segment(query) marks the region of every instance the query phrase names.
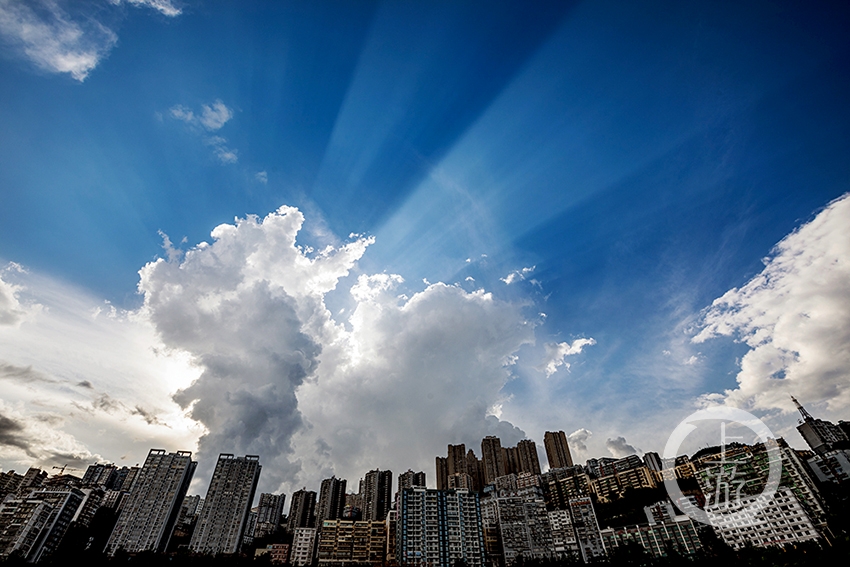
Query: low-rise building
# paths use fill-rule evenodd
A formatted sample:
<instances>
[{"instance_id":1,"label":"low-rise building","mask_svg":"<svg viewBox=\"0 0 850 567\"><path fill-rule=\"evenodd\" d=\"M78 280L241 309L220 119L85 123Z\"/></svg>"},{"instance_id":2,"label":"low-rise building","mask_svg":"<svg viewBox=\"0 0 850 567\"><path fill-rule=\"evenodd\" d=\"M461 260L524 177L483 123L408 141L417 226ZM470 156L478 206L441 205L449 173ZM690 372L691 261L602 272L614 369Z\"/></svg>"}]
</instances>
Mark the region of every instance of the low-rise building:
<instances>
[{"instance_id":1,"label":"low-rise building","mask_svg":"<svg viewBox=\"0 0 850 567\"><path fill-rule=\"evenodd\" d=\"M601 530L601 537L608 553L617 548L630 542L636 543L640 545L655 557L665 557L674 552L680 555L693 555L703 548L695 527L691 519L686 516L680 516L671 520L652 524L641 524L615 528L608 528Z\"/></svg>"},{"instance_id":2,"label":"low-rise building","mask_svg":"<svg viewBox=\"0 0 850 567\"><path fill-rule=\"evenodd\" d=\"M340 566L353 564L378 566L382 565L386 556L387 542L387 526L386 521L369 520L365 521L331 520L323 520L319 534L318 547L318 561L321 566Z\"/></svg>"},{"instance_id":3,"label":"low-rise building","mask_svg":"<svg viewBox=\"0 0 850 567\"><path fill-rule=\"evenodd\" d=\"M290 563L295 566L300 567L312 564L315 553L317 534L317 528L301 527L294 529L293 540L290 549Z\"/></svg>"},{"instance_id":4,"label":"low-rise building","mask_svg":"<svg viewBox=\"0 0 850 567\"><path fill-rule=\"evenodd\" d=\"M290 545L288 544L270 544L265 547L256 549L254 555L255 559L264 556L268 556L271 564L284 564L288 562Z\"/></svg>"}]
</instances>

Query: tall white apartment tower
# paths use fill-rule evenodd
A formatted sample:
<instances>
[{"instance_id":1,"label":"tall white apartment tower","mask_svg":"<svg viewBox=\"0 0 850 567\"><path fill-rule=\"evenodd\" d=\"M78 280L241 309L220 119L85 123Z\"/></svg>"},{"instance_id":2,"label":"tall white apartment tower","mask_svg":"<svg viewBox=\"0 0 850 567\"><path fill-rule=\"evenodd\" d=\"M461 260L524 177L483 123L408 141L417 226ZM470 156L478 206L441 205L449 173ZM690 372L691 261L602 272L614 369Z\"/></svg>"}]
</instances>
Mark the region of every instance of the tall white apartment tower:
<instances>
[{"instance_id":1,"label":"tall white apartment tower","mask_svg":"<svg viewBox=\"0 0 850 567\"><path fill-rule=\"evenodd\" d=\"M163 552L167 547L185 495L197 465L191 458L191 452L185 451L169 453L161 449L151 449L143 467L139 472L130 494L106 546L106 552L113 556L120 548L132 554L145 551Z\"/></svg>"},{"instance_id":2,"label":"tall white apartment tower","mask_svg":"<svg viewBox=\"0 0 850 567\"><path fill-rule=\"evenodd\" d=\"M478 494L465 489L449 490L418 488L406 488L401 491L396 521L395 546L396 559L401 567L452 567L462 561L467 567L484 567L485 563L481 508Z\"/></svg>"},{"instance_id":3,"label":"tall white apartment tower","mask_svg":"<svg viewBox=\"0 0 850 567\"><path fill-rule=\"evenodd\" d=\"M190 549L194 552L208 555L233 554L238 553L253 500L261 469L258 456L252 455L237 457L231 454L220 454L209 486L204 505L190 543Z\"/></svg>"}]
</instances>

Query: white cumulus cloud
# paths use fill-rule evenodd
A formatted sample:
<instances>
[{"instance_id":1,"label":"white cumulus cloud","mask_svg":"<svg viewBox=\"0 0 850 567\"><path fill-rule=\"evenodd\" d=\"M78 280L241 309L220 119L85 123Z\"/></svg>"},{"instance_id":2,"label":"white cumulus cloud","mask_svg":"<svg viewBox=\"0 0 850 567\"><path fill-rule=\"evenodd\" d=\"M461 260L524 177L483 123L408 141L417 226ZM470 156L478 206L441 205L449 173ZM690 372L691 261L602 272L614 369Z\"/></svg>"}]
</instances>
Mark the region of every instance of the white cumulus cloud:
<instances>
[{"instance_id":1,"label":"white cumulus cloud","mask_svg":"<svg viewBox=\"0 0 850 567\"><path fill-rule=\"evenodd\" d=\"M500 435L503 443L513 444L524 438L524 432L494 415L492 410L503 401L502 388L509 379L513 355L522 345L534 341L533 327L522 315L520 306L499 300L484 291L466 292L457 286L435 283L407 299L398 297L393 290L401 278L383 275L361 278L351 291L359 301L349 321L352 330L324 349L317 381L304 384L298 392L300 407L309 426L298 439L303 454L316 454L312 448L321 442L332 447L327 458L304 463L315 471L332 470L344 475L365 471L377 466L400 470L412 467L427 471L433 485L433 457L444 452L446 443L464 442L471 448L479 446L484 435Z\"/></svg>"},{"instance_id":2,"label":"white cumulus cloud","mask_svg":"<svg viewBox=\"0 0 850 567\"><path fill-rule=\"evenodd\" d=\"M568 443L571 449L578 451L581 455L586 455L588 450L587 443L588 440L592 434L592 432L584 427L573 432L568 435Z\"/></svg>"},{"instance_id":3,"label":"white cumulus cloud","mask_svg":"<svg viewBox=\"0 0 850 567\"><path fill-rule=\"evenodd\" d=\"M628 443L624 437L619 436L615 438L608 438L606 441L606 447L614 458L620 458L639 453L641 451Z\"/></svg>"},{"instance_id":4,"label":"white cumulus cloud","mask_svg":"<svg viewBox=\"0 0 850 567\"><path fill-rule=\"evenodd\" d=\"M142 268L139 289L145 299L142 312L168 347L188 352L202 372L198 380L174 397L206 430L199 443L202 469L220 451L261 454L264 464L264 486L291 488L311 483L332 472L351 480L377 466L400 470L414 467L432 471L433 458L450 441L463 441L474 447L485 435L498 434L508 444L524 438L524 432L488 413L500 399L518 348L534 341L534 325L522 315L522 306L500 300L483 291L469 292L438 282L409 297L396 291L405 281L396 274L361 274L349 290L353 305L344 321L335 321L323 300L353 268L373 239L361 236L339 248L330 247L311 255L295 241L305 219L297 209L284 207L262 219L252 216L214 229L212 244L203 243L168 261L160 259Z\"/></svg>"},{"instance_id":5,"label":"white cumulus cloud","mask_svg":"<svg viewBox=\"0 0 850 567\"><path fill-rule=\"evenodd\" d=\"M166 16L173 17L180 15L182 11L179 7L175 6L175 3L170 0L123 0L126 3L137 6L145 6L158 11ZM110 0L114 4L121 4L122 0Z\"/></svg>"},{"instance_id":6,"label":"white cumulus cloud","mask_svg":"<svg viewBox=\"0 0 850 567\"><path fill-rule=\"evenodd\" d=\"M527 275L531 273L535 270L536 266L529 267L525 267L519 270L513 271L503 278L499 278L507 285L510 285L518 281L525 280Z\"/></svg>"},{"instance_id":7,"label":"white cumulus cloud","mask_svg":"<svg viewBox=\"0 0 850 567\"><path fill-rule=\"evenodd\" d=\"M0 271L0 326L5 325L16 325L21 321L26 312L17 297L20 287L3 280L3 271Z\"/></svg>"},{"instance_id":8,"label":"white cumulus cloud","mask_svg":"<svg viewBox=\"0 0 850 567\"><path fill-rule=\"evenodd\" d=\"M0 414L0 467L37 458L46 464L67 457L141 460L150 447L197 451L199 483L206 482L219 452L261 455L263 491L314 486L331 472L353 483L370 468L425 470L433 486L433 456L444 453L446 443L464 443L477 450L484 435L498 435L507 446L527 437L525 432L496 413L513 403L503 388L515 375L520 349L534 343L537 318L526 315L527 303L502 300L483 290L467 292L461 286L435 282L418 291L407 289L401 276L387 273L351 275L374 238L353 234L348 242L314 251L296 241L306 219L296 208L283 207L265 217L249 216L214 228L210 241L182 250L163 235L164 257L142 267L138 287L144 305L126 312L44 278L4 279L5 314L18 309L22 292L46 307L14 327L0 324L0 378L4 393ZM40 442L41 423L50 422L58 434ZM337 319L327 310L326 297L344 283L334 298ZM572 445L580 450L582 437L579 432L570 436ZM590 339L578 339L570 347L577 353Z\"/></svg>"},{"instance_id":9,"label":"white cumulus cloud","mask_svg":"<svg viewBox=\"0 0 850 567\"><path fill-rule=\"evenodd\" d=\"M339 332L323 303L323 297L349 271L371 241L363 237L337 249L328 249L310 259L294 242L304 220L298 209L284 207L262 219L252 216L215 228L212 244L203 243L185 252L180 260L150 262L140 272L139 290L144 296L143 315L153 324L166 346L188 352L203 374L190 386L178 392L174 398L208 429L198 446L208 468L219 451L264 456L266 482L281 482L299 469L288 458L292 452L291 437L303 424L295 392L298 387L315 373L325 340L331 340Z\"/></svg>"},{"instance_id":10,"label":"white cumulus cloud","mask_svg":"<svg viewBox=\"0 0 850 567\"><path fill-rule=\"evenodd\" d=\"M225 105L221 100L217 100L210 104L201 104L201 113L197 113L190 108L180 104L172 106L169 111L172 118L186 123L194 133L202 135L204 143L212 148L214 154L222 164L230 164L238 162L238 150L229 147L226 137L218 135L204 135L204 131L212 133L220 130L233 116L233 110ZM260 172L254 177L262 183L267 183L267 172Z\"/></svg>"},{"instance_id":11,"label":"white cumulus cloud","mask_svg":"<svg viewBox=\"0 0 850 567\"><path fill-rule=\"evenodd\" d=\"M200 114L195 113L192 109L183 105L179 104L172 106L169 110L172 117L193 126L198 126L210 132L216 131L222 128L233 116L233 110L225 105L221 100L218 99L210 104L202 104Z\"/></svg>"},{"instance_id":12,"label":"white cumulus cloud","mask_svg":"<svg viewBox=\"0 0 850 567\"><path fill-rule=\"evenodd\" d=\"M597 344L594 338L580 338L575 340L571 343L567 342L555 343L548 343L544 345L545 351L545 355L543 361L535 369L545 373L547 378L551 376L562 366L569 370L570 364L565 360L567 356L575 355L581 353L585 346L591 346Z\"/></svg>"},{"instance_id":13,"label":"white cumulus cloud","mask_svg":"<svg viewBox=\"0 0 850 567\"><path fill-rule=\"evenodd\" d=\"M205 139L205 143L209 146L213 148L213 152L222 164L227 164L236 163L238 160L238 151L227 146L227 140L220 136L213 136Z\"/></svg>"},{"instance_id":14,"label":"white cumulus cloud","mask_svg":"<svg viewBox=\"0 0 850 567\"><path fill-rule=\"evenodd\" d=\"M850 405L850 230L850 195L845 195L831 203L813 219L777 243L762 272L741 287L733 289L714 301L704 314L701 327L693 342L700 343L718 336L731 336L751 347L743 358L737 378L738 386L712 398L715 403L720 399L732 405L757 409L780 408L787 411L793 410L789 395L793 394L805 403L826 403L830 410L846 410Z\"/></svg>"},{"instance_id":15,"label":"white cumulus cloud","mask_svg":"<svg viewBox=\"0 0 850 567\"><path fill-rule=\"evenodd\" d=\"M76 80L83 81L118 41L114 32L93 18L74 18L65 11L59 2L50 0L27 2L12 0L0 0L0 33L28 59L43 70L58 73L68 73Z\"/></svg>"},{"instance_id":16,"label":"white cumulus cloud","mask_svg":"<svg viewBox=\"0 0 850 567\"><path fill-rule=\"evenodd\" d=\"M199 119L201 124L209 131L214 131L219 129L232 118L233 114L232 110L225 105L221 100L217 100L210 105L202 105L202 113Z\"/></svg>"},{"instance_id":17,"label":"white cumulus cloud","mask_svg":"<svg viewBox=\"0 0 850 567\"><path fill-rule=\"evenodd\" d=\"M43 70L54 73L66 73L81 83L113 49L118 39L116 32L102 22L98 10L91 10L91 4L57 0L0 0L0 33L9 45L32 63ZM125 0L131 4L148 6L167 16L178 16L182 11L169 0ZM120 4L122 0L112 0L112 4Z\"/></svg>"}]
</instances>

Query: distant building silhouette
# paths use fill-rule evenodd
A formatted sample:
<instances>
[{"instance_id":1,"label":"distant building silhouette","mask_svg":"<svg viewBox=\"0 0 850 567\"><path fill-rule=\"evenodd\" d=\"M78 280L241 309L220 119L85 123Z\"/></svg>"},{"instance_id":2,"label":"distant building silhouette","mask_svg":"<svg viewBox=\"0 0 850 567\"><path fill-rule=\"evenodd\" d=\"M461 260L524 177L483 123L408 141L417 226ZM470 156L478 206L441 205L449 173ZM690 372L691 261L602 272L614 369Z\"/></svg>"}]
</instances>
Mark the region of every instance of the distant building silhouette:
<instances>
[{"instance_id":1,"label":"distant building silhouette","mask_svg":"<svg viewBox=\"0 0 850 567\"><path fill-rule=\"evenodd\" d=\"M564 431L552 432L547 431L544 435L544 445L550 469L562 468L574 466L566 435Z\"/></svg>"},{"instance_id":2,"label":"distant building silhouette","mask_svg":"<svg viewBox=\"0 0 850 567\"><path fill-rule=\"evenodd\" d=\"M481 444L482 454L482 458L484 465L484 484L492 484L496 478L506 475L506 469L503 454L501 448L501 442L499 438L494 436L488 436L483 439Z\"/></svg>"}]
</instances>

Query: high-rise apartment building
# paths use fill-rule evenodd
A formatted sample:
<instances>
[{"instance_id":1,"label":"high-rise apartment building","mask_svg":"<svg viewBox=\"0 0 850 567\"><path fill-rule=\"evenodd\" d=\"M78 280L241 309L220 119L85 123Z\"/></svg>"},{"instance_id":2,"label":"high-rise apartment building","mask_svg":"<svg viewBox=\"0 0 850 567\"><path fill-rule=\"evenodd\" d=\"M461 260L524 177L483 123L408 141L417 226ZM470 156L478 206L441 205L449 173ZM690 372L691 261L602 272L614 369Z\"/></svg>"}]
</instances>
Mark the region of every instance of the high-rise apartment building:
<instances>
[{"instance_id":1,"label":"high-rise apartment building","mask_svg":"<svg viewBox=\"0 0 850 567\"><path fill-rule=\"evenodd\" d=\"M566 468L552 469L541 476L542 483L546 490L549 507L559 509L567 509L571 499L590 495L590 479L581 466L575 466Z\"/></svg>"},{"instance_id":2,"label":"high-rise apartment building","mask_svg":"<svg viewBox=\"0 0 850 567\"><path fill-rule=\"evenodd\" d=\"M573 526L582 560L586 563L605 556L605 549L592 501L590 497L580 497L569 500L569 508Z\"/></svg>"},{"instance_id":3,"label":"high-rise apartment building","mask_svg":"<svg viewBox=\"0 0 850 567\"><path fill-rule=\"evenodd\" d=\"M464 489L454 490L438 490L419 488L403 489L399 504L396 535L396 558L400 566L441 567L452 567L461 560L468 567L482 567L484 563L484 545L481 524L481 512L478 494Z\"/></svg>"},{"instance_id":4,"label":"high-rise apartment building","mask_svg":"<svg viewBox=\"0 0 850 567\"><path fill-rule=\"evenodd\" d=\"M638 459L640 466L624 470L620 472L615 471L590 481L590 491L597 495L598 502L602 503L614 501L622 497L628 490L633 489L655 488L657 486L656 475L651 471Z\"/></svg>"},{"instance_id":5,"label":"high-rise apartment building","mask_svg":"<svg viewBox=\"0 0 850 567\"><path fill-rule=\"evenodd\" d=\"M161 552L166 549L183 500L197 465L191 458L191 452L183 451L172 453L159 449L152 449L139 473L106 546L106 551L113 556L120 548L130 553L149 551Z\"/></svg>"},{"instance_id":6,"label":"high-rise apartment building","mask_svg":"<svg viewBox=\"0 0 850 567\"><path fill-rule=\"evenodd\" d=\"M518 451L516 447L501 447L502 460L503 460L505 468L505 474L516 474L519 470L520 466L519 461Z\"/></svg>"},{"instance_id":7,"label":"high-rise apartment building","mask_svg":"<svg viewBox=\"0 0 850 567\"><path fill-rule=\"evenodd\" d=\"M592 458L587 460L586 463L585 468L587 472L591 477L596 478L613 474L615 470L613 465L618 459L607 457L602 457L600 458Z\"/></svg>"},{"instance_id":8,"label":"high-rise apartment building","mask_svg":"<svg viewBox=\"0 0 850 567\"><path fill-rule=\"evenodd\" d=\"M448 471L447 458L443 457L437 456L435 466L435 476L437 489L444 490L448 488Z\"/></svg>"},{"instance_id":9,"label":"high-rise apartment building","mask_svg":"<svg viewBox=\"0 0 850 567\"><path fill-rule=\"evenodd\" d=\"M118 477L116 480L115 489L123 492L130 493L135 485L136 480L138 479L141 468L137 466L131 467L123 467L116 472Z\"/></svg>"},{"instance_id":10,"label":"high-rise apartment building","mask_svg":"<svg viewBox=\"0 0 850 567\"><path fill-rule=\"evenodd\" d=\"M47 478L48 477L48 473L35 467L30 467L25 474L21 483L18 489L20 494L24 495L33 489L41 487Z\"/></svg>"},{"instance_id":11,"label":"high-rise apartment building","mask_svg":"<svg viewBox=\"0 0 850 567\"><path fill-rule=\"evenodd\" d=\"M88 487L100 487L104 489L111 489L115 488L115 482L117 478L117 467L113 464L93 464L88 467L82 479L82 485Z\"/></svg>"},{"instance_id":12,"label":"high-rise apartment building","mask_svg":"<svg viewBox=\"0 0 850 567\"><path fill-rule=\"evenodd\" d=\"M86 496L81 490L75 488L59 489L42 488L31 490L26 497L6 499L0 506L0 557L7 557L14 554L34 564L57 549L73 518L83 503Z\"/></svg>"},{"instance_id":13,"label":"high-rise apartment building","mask_svg":"<svg viewBox=\"0 0 850 567\"><path fill-rule=\"evenodd\" d=\"M478 491L482 486L483 466L471 449L467 452L464 444L452 445L447 446L447 457L436 457L436 479L437 489L443 490L451 488L466 487Z\"/></svg>"},{"instance_id":14,"label":"high-rise apartment building","mask_svg":"<svg viewBox=\"0 0 850 567\"><path fill-rule=\"evenodd\" d=\"M553 550L555 557L576 557L580 556L580 552L577 538L572 523L572 518L569 509L557 509L548 511L548 517L552 534L553 546Z\"/></svg>"},{"instance_id":15,"label":"high-rise apartment building","mask_svg":"<svg viewBox=\"0 0 850 567\"><path fill-rule=\"evenodd\" d=\"M680 556L694 555L699 552L703 547L698 536L697 530L689 517L685 516L678 516L667 521L650 524L640 524L614 528L605 528L600 532L605 548L608 553L617 548L632 543L637 543L656 558L669 556L671 553Z\"/></svg>"},{"instance_id":16,"label":"high-rise apartment building","mask_svg":"<svg viewBox=\"0 0 850 567\"><path fill-rule=\"evenodd\" d=\"M400 491L406 488L426 488L426 477L425 472L416 472L409 470L399 475L398 484L398 490Z\"/></svg>"},{"instance_id":17,"label":"high-rise apartment building","mask_svg":"<svg viewBox=\"0 0 850 567\"><path fill-rule=\"evenodd\" d=\"M779 488L770 499L754 496L708 504L704 510L713 514L712 527L725 543L736 549L749 545L759 547L792 544L803 541L818 540L820 536L808 513L790 488Z\"/></svg>"},{"instance_id":18,"label":"high-rise apartment building","mask_svg":"<svg viewBox=\"0 0 850 567\"><path fill-rule=\"evenodd\" d=\"M819 491L797 452L790 448L784 439L780 438L767 443L748 446L744 445L726 449L724 454L705 455L692 462L696 470L696 477L707 499L707 504L722 504L727 498L726 486L732 478L738 487L732 494L756 495L761 493L769 477L771 460L777 456L781 458L780 488L789 488L806 511L816 528L821 529L826 527L825 512Z\"/></svg>"},{"instance_id":19,"label":"high-rise apartment building","mask_svg":"<svg viewBox=\"0 0 850 567\"><path fill-rule=\"evenodd\" d=\"M531 440L522 440L517 445L517 453L518 467L517 474L522 473L529 473L533 475L541 475L541 470L536 443Z\"/></svg>"},{"instance_id":20,"label":"high-rise apartment building","mask_svg":"<svg viewBox=\"0 0 850 567\"><path fill-rule=\"evenodd\" d=\"M664 466L662 460L660 456L657 452L647 452L644 454L643 461L647 468L655 472L659 472L663 470Z\"/></svg>"},{"instance_id":21,"label":"high-rise apartment building","mask_svg":"<svg viewBox=\"0 0 850 567\"><path fill-rule=\"evenodd\" d=\"M467 474L463 473L455 473L457 474L450 475L448 481L448 488L451 489L464 488L470 490L474 490L473 480L471 476Z\"/></svg>"},{"instance_id":22,"label":"high-rise apartment building","mask_svg":"<svg viewBox=\"0 0 850 567\"><path fill-rule=\"evenodd\" d=\"M376 469L368 472L365 477L362 486L361 494L363 499L363 520L385 520L392 503L392 472L388 470L382 471Z\"/></svg>"},{"instance_id":23,"label":"high-rise apartment building","mask_svg":"<svg viewBox=\"0 0 850 567\"><path fill-rule=\"evenodd\" d=\"M347 481L344 479L337 479L334 475L330 478L324 479L321 484L320 493L316 514L319 524L324 520L333 520L342 518L343 513L345 506L345 498Z\"/></svg>"},{"instance_id":24,"label":"high-rise apartment building","mask_svg":"<svg viewBox=\"0 0 850 567\"><path fill-rule=\"evenodd\" d=\"M507 474L502 451L500 438L493 436L487 436L482 441L481 447L482 451L482 458L484 465L484 484L492 484L496 478Z\"/></svg>"},{"instance_id":25,"label":"high-rise apartment building","mask_svg":"<svg viewBox=\"0 0 850 567\"><path fill-rule=\"evenodd\" d=\"M191 540L191 536L198 519L203 501L200 495L187 495L182 502L180 512L173 531L172 538L187 542Z\"/></svg>"},{"instance_id":26,"label":"high-rise apartment building","mask_svg":"<svg viewBox=\"0 0 850 567\"><path fill-rule=\"evenodd\" d=\"M293 493L287 523L287 529L289 533L294 534L297 528L314 528L316 525L315 515L316 499L316 492L302 489Z\"/></svg>"},{"instance_id":27,"label":"high-rise apartment building","mask_svg":"<svg viewBox=\"0 0 850 567\"><path fill-rule=\"evenodd\" d=\"M792 395L792 399L801 414L802 419L797 428L801 435L814 452L820 455L838 449L850 449L850 439L842 428L828 421L817 419L810 415L806 409Z\"/></svg>"},{"instance_id":28,"label":"high-rise apartment building","mask_svg":"<svg viewBox=\"0 0 850 567\"><path fill-rule=\"evenodd\" d=\"M262 493L260 496L257 511L257 521L254 532L254 536L256 539L267 537L274 534L280 526L286 497L282 494Z\"/></svg>"},{"instance_id":29,"label":"high-rise apartment building","mask_svg":"<svg viewBox=\"0 0 850 567\"><path fill-rule=\"evenodd\" d=\"M467 453L467 472L472 478L472 483L474 491L480 491L484 485L484 473L483 462L477 458L472 449L469 449Z\"/></svg>"},{"instance_id":30,"label":"high-rise apartment building","mask_svg":"<svg viewBox=\"0 0 850 567\"><path fill-rule=\"evenodd\" d=\"M193 552L210 555L227 554L236 554L239 550L261 471L259 456L249 455L242 457L237 457L231 454L221 454L218 459L201 512L190 542L190 548Z\"/></svg>"},{"instance_id":31,"label":"high-rise apartment building","mask_svg":"<svg viewBox=\"0 0 850 567\"><path fill-rule=\"evenodd\" d=\"M447 448L447 463L448 475L459 474L466 474L467 472L466 449L464 444L454 445L449 444Z\"/></svg>"},{"instance_id":32,"label":"high-rise apartment building","mask_svg":"<svg viewBox=\"0 0 850 567\"><path fill-rule=\"evenodd\" d=\"M524 560L537 559L544 559L553 555L554 547L552 530L542 493L537 487L494 495L481 500L482 525L485 536L485 546L489 545L486 551L489 558L497 560L500 565L511 565L521 556Z\"/></svg>"},{"instance_id":33,"label":"high-rise apartment building","mask_svg":"<svg viewBox=\"0 0 850 567\"><path fill-rule=\"evenodd\" d=\"M547 431L544 435L544 445L550 469L572 467L573 462L569 448L566 435L564 431L552 432Z\"/></svg>"}]
</instances>

